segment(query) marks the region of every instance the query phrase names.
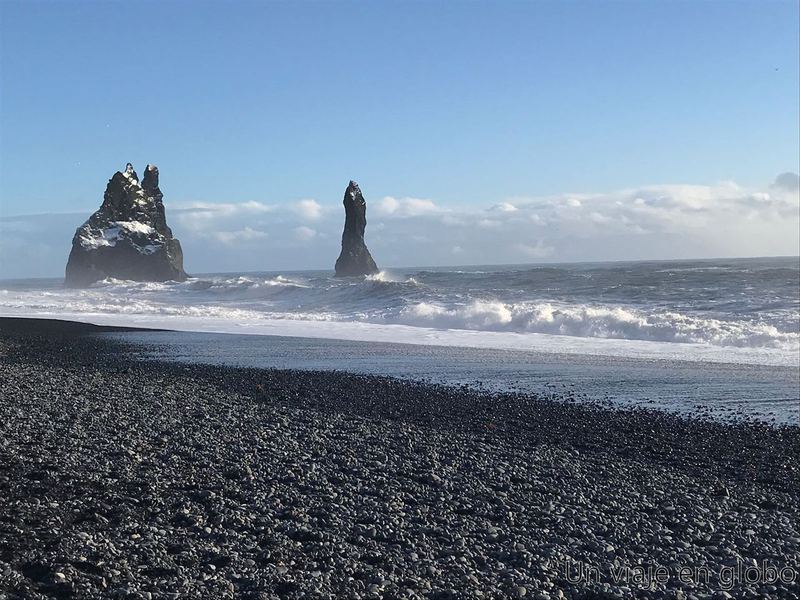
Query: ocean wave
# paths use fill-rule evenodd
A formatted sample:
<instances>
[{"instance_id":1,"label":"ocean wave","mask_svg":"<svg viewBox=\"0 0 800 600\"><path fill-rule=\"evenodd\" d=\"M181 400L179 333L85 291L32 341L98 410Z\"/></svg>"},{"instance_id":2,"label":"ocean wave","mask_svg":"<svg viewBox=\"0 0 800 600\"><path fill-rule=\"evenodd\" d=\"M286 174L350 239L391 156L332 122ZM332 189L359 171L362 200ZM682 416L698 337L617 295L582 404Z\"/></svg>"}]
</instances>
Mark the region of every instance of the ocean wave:
<instances>
[{"instance_id":1,"label":"ocean wave","mask_svg":"<svg viewBox=\"0 0 800 600\"><path fill-rule=\"evenodd\" d=\"M422 284L413 277L401 277L387 271L383 270L377 273L365 276L365 281L384 283L397 283L414 285L418 286Z\"/></svg>"},{"instance_id":2,"label":"ocean wave","mask_svg":"<svg viewBox=\"0 0 800 600\"><path fill-rule=\"evenodd\" d=\"M179 285L177 282L144 282L119 279L109 277L95 282L86 290L104 290L135 291L145 292L152 291L161 291L169 289L170 286Z\"/></svg>"},{"instance_id":3,"label":"ocean wave","mask_svg":"<svg viewBox=\"0 0 800 600\"><path fill-rule=\"evenodd\" d=\"M262 290L272 291L275 288L308 288L309 286L301 282L278 275L279 276L264 278L243 276L232 278L203 280L205 279L190 280L186 282L194 289L203 289L211 292L226 293L252 292Z\"/></svg>"},{"instance_id":4,"label":"ocean wave","mask_svg":"<svg viewBox=\"0 0 800 600\"><path fill-rule=\"evenodd\" d=\"M198 276L182 282L140 282L106 279L87 289L70 289L55 281L40 284L5 282L0 293L0 312L58 315L63 314L121 315L145 323L148 316L176 321L181 317L217 319L235 329L252 325L257 328L272 319L289 328L291 321L328 322L333 329L386 325L418 328L420 340L448 329L456 337L476 337L471 331L517 334L544 334L565 336L563 343L589 343L575 338L679 343L741 349L754 355L770 349L797 356L800 349L800 298L797 293L798 271L786 261L773 260L746 275L718 270L719 278L693 276L688 271L709 266L690 263L681 266L686 272L678 277L652 271L652 265L593 267L589 273L585 267L549 267L481 273L470 271L385 270L368 277L339 279L320 271L286 275L275 273L240 273Z\"/></svg>"},{"instance_id":5,"label":"ocean wave","mask_svg":"<svg viewBox=\"0 0 800 600\"><path fill-rule=\"evenodd\" d=\"M698 266L696 267L672 267L655 270L654 273L668 273L672 274L685 273L705 273L717 271L729 272L734 271L748 273L751 271L747 269L736 268L729 266Z\"/></svg>"},{"instance_id":6,"label":"ocean wave","mask_svg":"<svg viewBox=\"0 0 800 600\"><path fill-rule=\"evenodd\" d=\"M76 291L54 291L0 296L0 309L28 312L135 315L139 316L204 317L243 323L269 320L395 324L424 328L498 332L550 334L564 336L714 345L726 347L774 349L800 351L800 333L797 322L787 322L781 331L775 325L748 319L725 320L684 314L674 311L647 311L619 306L533 302L507 303L489 300L475 300L458 305L435 302L415 302L387 309L378 302L347 308L341 305L287 307L285 303L260 300L256 302L245 299L240 303L216 301L208 296L202 301L186 302L158 294L112 293L99 289Z\"/></svg>"},{"instance_id":7,"label":"ocean wave","mask_svg":"<svg viewBox=\"0 0 800 600\"><path fill-rule=\"evenodd\" d=\"M309 286L301 282L279 275L271 277L244 276L230 277L215 277L209 278L193 277L181 282L172 281L162 282L144 282L107 278L93 284L88 291L102 290L117 294L140 294L152 296L159 295L172 295L187 296L188 303L192 301L188 296L195 296L199 293L207 293L210 299L216 297L235 299L252 299L265 298L289 289L303 289Z\"/></svg>"},{"instance_id":8,"label":"ocean wave","mask_svg":"<svg viewBox=\"0 0 800 600\"><path fill-rule=\"evenodd\" d=\"M572 336L682 343L695 343L737 347L791 349L800 348L800 332L782 332L772 325L754 321L727 321L716 319L706 319L674 312L656 312L648 313L625 307L580 305L559 305L552 303L524 303L510 304L494 301L474 301L466 305L451 307L433 303L423 302L404 307L397 317L397 322L416 326L491 331L508 331L520 333L541 333Z\"/></svg>"}]
</instances>

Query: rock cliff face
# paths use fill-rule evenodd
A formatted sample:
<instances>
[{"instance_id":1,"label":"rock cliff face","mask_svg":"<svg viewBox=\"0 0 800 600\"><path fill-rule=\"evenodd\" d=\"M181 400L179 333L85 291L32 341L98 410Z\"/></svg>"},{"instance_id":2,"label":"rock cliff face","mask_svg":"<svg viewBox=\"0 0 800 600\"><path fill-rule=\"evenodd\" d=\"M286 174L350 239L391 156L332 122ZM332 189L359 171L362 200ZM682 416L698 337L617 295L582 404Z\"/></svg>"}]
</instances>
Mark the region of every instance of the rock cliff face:
<instances>
[{"instance_id":1,"label":"rock cliff face","mask_svg":"<svg viewBox=\"0 0 800 600\"><path fill-rule=\"evenodd\" d=\"M157 167L148 164L142 183L129 162L124 172L116 172L108 183L101 206L75 233L66 269L65 285L72 287L84 287L107 277L141 281L185 280L181 245L167 225L163 203L163 195L159 188L159 175Z\"/></svg>"},{"instance_id":2,"label":"rock cliff face","mask_svg":"<svg viewBox=\"0 0 800 600\"><path fill-rule=\"evenodd\" d=\"M364 235L366 224L366 204L358 184L350 180L343 202L345 209L345 224L342 239L342 248L341 253L335 264L336 277L359 276L373 274L379 271L377 266L365 244Z\"/></svg>"}]
</instances>

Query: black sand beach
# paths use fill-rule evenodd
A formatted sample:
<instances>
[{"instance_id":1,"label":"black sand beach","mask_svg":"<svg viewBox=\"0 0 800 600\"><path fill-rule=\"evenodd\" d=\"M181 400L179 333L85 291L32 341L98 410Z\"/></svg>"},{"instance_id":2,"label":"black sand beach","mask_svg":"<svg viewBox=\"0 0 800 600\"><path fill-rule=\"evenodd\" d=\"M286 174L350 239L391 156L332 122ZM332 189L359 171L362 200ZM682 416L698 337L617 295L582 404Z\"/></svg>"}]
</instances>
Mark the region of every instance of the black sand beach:
<instances>
[{"instance_id":1,"label":"black sand beach","mask_svg":"<svg viewBox=\"0 0 800 600\"><path fill-rule=\"evenodd\" d=\"M747 423L727 424L638 409L621 411L599 405L518 395L505 395L338 372L277 371L135 360L97 327L67 322L2 319L0 323L0 598L154 598L477 598L799 598L800 590L800 428Z\"/></svg>"}]
</instances>

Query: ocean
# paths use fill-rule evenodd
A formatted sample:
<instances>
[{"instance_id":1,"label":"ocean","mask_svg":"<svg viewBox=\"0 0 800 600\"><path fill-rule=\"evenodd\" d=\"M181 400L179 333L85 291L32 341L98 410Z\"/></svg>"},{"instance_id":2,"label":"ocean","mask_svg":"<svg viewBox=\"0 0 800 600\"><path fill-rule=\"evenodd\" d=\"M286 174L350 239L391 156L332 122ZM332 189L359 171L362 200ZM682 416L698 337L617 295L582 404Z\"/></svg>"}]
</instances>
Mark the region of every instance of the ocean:
<instances>
[{"instance_id":1,"label":"ocean","mask_svg":"<svg viewBox=\"0 0 800 600\"><path fill-rule=\"evenodd\" d=\"M800 411L800 258L789 257L711 260L389 269L367 278L335 279L330 271L239 273L197 275L182 283L142 283L109 279L83 290L64 289L61 279L0 280L0 315L55 318L196 332L190 336L158 334L162 357L257 366L341 369L427 379L456 384L474 383L495 388L538 392L568 388L582 395L628 404L647 404L672 410L708 410L711 414L740 415L782 422L798 422ZM143 342L142 334L122 334L132 342ZM253 334L258 337L207 334Z\"/></svg>"}]
</instances>

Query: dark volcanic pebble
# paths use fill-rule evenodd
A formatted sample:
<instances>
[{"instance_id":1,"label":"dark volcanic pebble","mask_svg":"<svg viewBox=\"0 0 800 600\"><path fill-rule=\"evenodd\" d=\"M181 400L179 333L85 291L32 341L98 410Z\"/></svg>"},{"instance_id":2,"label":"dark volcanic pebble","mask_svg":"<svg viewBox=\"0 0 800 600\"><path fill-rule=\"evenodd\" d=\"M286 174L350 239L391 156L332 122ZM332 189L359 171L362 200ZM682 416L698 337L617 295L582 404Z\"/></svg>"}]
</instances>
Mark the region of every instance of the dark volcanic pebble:
<instances>
[{"instance_id":1,"label":"dark volcanic pebble","mask_svg":"<svg viewBox=\"0 0 800 600\"><path fill-rule=\"evenodd\" d=\"M17 598L335 598L798 598L798 582L735 581L729 588L717 576L725 568L768 565L798 571L800 559L799 428L691 420L645 410L620 411L529 396L502 395L335 372L274 371L136 361L119 344L80 326L0 320L0 597ZM667 569L665 582L614 581L612 567ZM709 569L709 582L678 580L680 567ZM575 581L578 564L597 567L597 576Z\"/></svg>"}]
</instances>

